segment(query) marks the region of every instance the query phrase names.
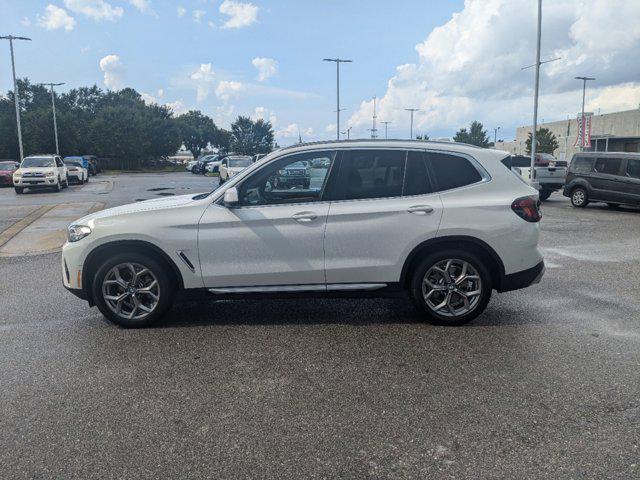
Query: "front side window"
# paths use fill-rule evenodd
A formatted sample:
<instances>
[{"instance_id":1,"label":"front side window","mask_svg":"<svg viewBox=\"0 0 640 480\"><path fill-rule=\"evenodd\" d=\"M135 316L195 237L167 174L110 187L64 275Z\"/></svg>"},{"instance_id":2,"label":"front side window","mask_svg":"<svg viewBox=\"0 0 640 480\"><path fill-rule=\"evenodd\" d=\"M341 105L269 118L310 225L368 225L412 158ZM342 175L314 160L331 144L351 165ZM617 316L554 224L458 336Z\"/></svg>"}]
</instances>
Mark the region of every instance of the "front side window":
<instances>
[{"instance_id":1,"label":"front side window","mask_svg":"<svg viewBox=\"0 0 640 480\"><path fill-rule=\"evenodd\" d=\"M482 177L478 171L469 160L461 156L444 153L434 152L429 152L427 157L433 173L438 191L443 191L470 185L481 181Z\"/></svg>"},{"instance_id":2,"label":"front side window","mask_svg":"<svg viewBox=\"0 0 640 480\"><path fill-rule=\"evenodd\" d=\"M335 200L345 200L375 198L397 197L402 195L405 165L407 152L403 150L351 150L346 153L346 158L342 159L335 196Z\"/></svg>"},{"instance_id":3,"label":"front side window","mask_svg":"<svg viewBox=\"0 0 640 480\"><path fill-rule=\"evenodd\" d=\"M275 161L254 173L240 185L240 205L245 206L251 206L294 203L302 203L320 201L335 157L335 151L324 151L320 152L309 152L290 155Z\"/></svg>"},{"instance_id":4,"label":"front side window","mask_svg":"<svg viewBox=\"0 0 640 480\"><path fill-rule=\"evenodd\" d=\"M621 158L598 158L595 163L595 170L599 173L614 175L618 175L620 169L621 163Z\"/></svg>"},{"instance_id":5,"label":"front side window","mask_svg":"<svg viewBox=\"0 0 640 480\"><path fill-rule=\"evenodd\" d=\"M591 173L592 159L588 157L576 157L572 163L572 168L573 172L578 173Z\"/></svg>"},{"instance_id":6,"label":"front side window","mask_svg":"<svg viewBox=\"0 0 640 480\"><path fill-rule=\"evenodd\" d=\"M636 159L629 159L627 165L627 171L626 169L627 176L634 178L640 179L640 160Z\"/></svg>"}]
</instances>

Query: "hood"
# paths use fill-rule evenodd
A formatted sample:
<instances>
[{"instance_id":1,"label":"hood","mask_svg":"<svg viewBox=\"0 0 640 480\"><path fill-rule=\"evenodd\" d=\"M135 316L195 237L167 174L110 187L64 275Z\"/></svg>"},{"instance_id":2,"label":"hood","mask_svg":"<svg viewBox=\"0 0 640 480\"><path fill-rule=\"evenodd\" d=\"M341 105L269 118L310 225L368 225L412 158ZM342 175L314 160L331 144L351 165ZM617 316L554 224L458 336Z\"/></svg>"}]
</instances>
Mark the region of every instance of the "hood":
<instances>
[{"instance_id":1,"label":"hood","mask_svg":"<svg viewBox=\"0 0 640 480\"><path fill-rule=\"evenodd\" d=\"M158 198L124 205L103 210L94 213L75 221L76 224L85 224L90 221L122 215L136 213L161 210L179 207L188 205L194 202L193 198L197 194L188 194L179 196Z\"/></svg>"}]
</instances>

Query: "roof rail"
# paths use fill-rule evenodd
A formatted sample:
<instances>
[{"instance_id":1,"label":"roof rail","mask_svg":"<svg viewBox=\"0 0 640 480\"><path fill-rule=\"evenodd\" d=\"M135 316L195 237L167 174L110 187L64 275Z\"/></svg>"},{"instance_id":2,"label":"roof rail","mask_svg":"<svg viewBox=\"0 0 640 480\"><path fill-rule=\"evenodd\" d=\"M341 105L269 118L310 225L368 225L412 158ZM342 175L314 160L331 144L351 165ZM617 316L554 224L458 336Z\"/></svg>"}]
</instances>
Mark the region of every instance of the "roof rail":
<instances>
[{"instance_id":1,"label":"roof rail","mask_svg":"<svg viewBox=\"0 0 640 480\"><path fill-rule=\"evenodd\" d=\"M351 139L347 140L325 140L319 141L298 143L283 147L280 148L279 151L291 149L299 147L332 144L346 144L369 143L383 143L387 142L396 143L414 143L422 145L427 144L449 145L453 144L466 146L474 148L484 148L475 145L458 142L444 141L440 141L408 139Z\"/></svg>"}]
</instances>

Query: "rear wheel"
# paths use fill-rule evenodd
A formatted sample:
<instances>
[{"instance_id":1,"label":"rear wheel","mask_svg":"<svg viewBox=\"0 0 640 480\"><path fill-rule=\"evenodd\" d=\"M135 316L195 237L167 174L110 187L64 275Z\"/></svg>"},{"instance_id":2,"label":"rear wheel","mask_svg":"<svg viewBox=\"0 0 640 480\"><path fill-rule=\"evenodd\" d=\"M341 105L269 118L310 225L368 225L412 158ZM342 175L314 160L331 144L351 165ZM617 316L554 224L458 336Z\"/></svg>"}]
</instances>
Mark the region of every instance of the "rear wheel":
<instances>
[{"instance_id":1,"label":"rear wheel","mask_svg":"<svg viewBox=\"0 0 640 480\"><path fill-rule=\"evenodd\" d=\"M540 201L544 201L548 199L553 192L553 190L546 189L542 189L539 193L539 197Z\"/></svg>"},{"instance_id":2,"label":"rear wheel","mask_svg":"<svg viewBox=\"0 0 640 480\"><path fill-rule=\"evenodd\" d=\"M577 187L572 191L571 196L571 202L573 206L580 208L586 207L589 202L588 197L587 191L581 187Z\"/></svg>"},{"instance_id":3,"label":"rear wheel","mask_svg":"<svg viewBox=\"0 0 640 480\"><path fill-rule=\"evenodd\" d=\"M117 254L109 258L100 266L93 279L92 291L95 302L102 314L111 321L124 327L131 328L148 326L163 316L173 303L176 287L176 283L165 263L144 254L136 252Z\"/></svg>"},{"instance_id":4,"label":"rear wheel","mask_svg":"<svg viewBox=\"0 0 640 480\"><path fill-rule=\"evenodd\" d=\"M491 296L492 286L491 276L483 262L473 254L461 250L454 249L434 253L425 258L414 271L411 286L411 296L418 309L424 314L426 321L433 324L454 326L468 323L484 311Z\"/></svg>"}]
</instances>

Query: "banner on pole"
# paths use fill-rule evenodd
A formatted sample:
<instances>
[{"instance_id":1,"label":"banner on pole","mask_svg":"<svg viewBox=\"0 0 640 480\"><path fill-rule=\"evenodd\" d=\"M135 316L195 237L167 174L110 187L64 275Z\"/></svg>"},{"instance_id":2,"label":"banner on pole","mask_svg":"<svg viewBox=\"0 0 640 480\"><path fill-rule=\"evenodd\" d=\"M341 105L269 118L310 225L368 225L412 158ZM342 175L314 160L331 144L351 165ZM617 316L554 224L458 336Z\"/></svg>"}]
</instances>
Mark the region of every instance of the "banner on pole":
<instances>
[{"instance_id":1,"label":"banner on pole","mask_svg":"<svg viewBox=\"0 0 640 480\"><path fill-rule=\"evenodd\" d=\"M577 137L573 147L580 147L587 148L591 147L591 121L593 116L593 112L585 112L583 117L581 113L577 113L577 120L578 126Z\"/></svg>"}]
</instances>

